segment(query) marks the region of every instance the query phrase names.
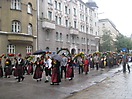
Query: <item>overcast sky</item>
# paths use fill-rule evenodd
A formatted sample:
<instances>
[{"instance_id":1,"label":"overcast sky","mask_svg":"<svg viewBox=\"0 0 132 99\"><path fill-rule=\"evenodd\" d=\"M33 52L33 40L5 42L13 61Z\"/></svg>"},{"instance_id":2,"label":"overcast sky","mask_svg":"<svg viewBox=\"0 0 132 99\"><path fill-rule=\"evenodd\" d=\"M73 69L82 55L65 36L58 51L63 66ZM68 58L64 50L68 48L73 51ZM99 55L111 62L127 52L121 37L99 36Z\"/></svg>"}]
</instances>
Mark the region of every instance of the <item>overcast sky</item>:
<instances>
[{"instance_id":1,"label":"overcast sky","mask_svg":"<svg viewBox=\"0 0 132 99\"><path fill-rule=\"evenodd\" d=\"M116 26L117 30L120 30L118 31L124 35L129 36L130 36L132 32L132 0L92 0L95 1L99 8L98 11L100 13L104 12L104 14L99 14L99 19L107 18L111 20ZM89 0L83 0L82 1L86 2Z\"/></svg>"}]
</instances>

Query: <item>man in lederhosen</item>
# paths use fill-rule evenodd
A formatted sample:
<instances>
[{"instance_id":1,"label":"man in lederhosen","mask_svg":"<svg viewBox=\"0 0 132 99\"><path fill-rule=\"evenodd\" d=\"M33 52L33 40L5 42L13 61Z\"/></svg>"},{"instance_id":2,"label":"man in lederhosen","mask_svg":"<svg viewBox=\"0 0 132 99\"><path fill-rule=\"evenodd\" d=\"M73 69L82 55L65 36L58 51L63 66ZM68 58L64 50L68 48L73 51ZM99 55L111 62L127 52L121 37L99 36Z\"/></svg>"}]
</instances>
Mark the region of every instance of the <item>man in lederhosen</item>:
<instances>
[{"instance_id":1,"label":"man in lederhosen","mask_svg":"<svg viewBox=\"0 0 132 99\"><path fill-rule=\"evenodd\" d=\"M22 70L22 68L24 64L24 60L21 56L21 53L18 53L17 65L16 69L17 67L18 75L18 81L19 83L22 78L22 82L23 81L25 77L23 77Z\"/></svg>"},{"instance_id":2,"label":"man in lederhosen","mask_svg":"<svg viewBox=\"0 0 132 99\"><path fill-rule=\"evenodd\" d=\"M51 65L52 61L50 58L50 56L46 56L45 67L45 74L46 78L45 83L49 82L48 77L49 75L51 78L51 69L52 63Z\"/></svg>"}]
</instances>

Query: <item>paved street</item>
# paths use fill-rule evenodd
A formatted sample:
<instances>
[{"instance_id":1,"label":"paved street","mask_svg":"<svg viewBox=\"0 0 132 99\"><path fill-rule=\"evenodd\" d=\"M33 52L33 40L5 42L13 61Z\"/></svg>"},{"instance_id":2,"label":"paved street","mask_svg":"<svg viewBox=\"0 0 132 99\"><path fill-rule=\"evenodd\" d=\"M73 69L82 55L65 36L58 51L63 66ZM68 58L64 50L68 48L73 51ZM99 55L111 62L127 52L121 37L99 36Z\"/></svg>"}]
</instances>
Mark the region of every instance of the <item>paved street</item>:
<instances>
[{"instance_id":1,"label":"paved street","mask_svg":"<svg viewBox=\"0 0 132 99\"><path fill-rule=\"evenodd\" d=\"M76 67L75 78L71 81L62 79L62 81L60 85L50 85L50 83L44 83L44 77L43 80L41 82L37 82L34 80L33 80L31 75L25 75L26 79L22 82L21 83L17 83L15 79L14 81L13 75L11 78L0 78L0 99L38 99L62 99L67 97L71 95L73 95L74 96L67 98L70 99L75 98L75 99L90 99L89 96L91 95L91 97L94 96L96 97L96 91L100 91L99 92L107 95L108 92L111 92L110 89L107 93L107 91L105 91L109 87L115 91L114 88L116 87L111 87L109 86L110 84L107 85L108 87L106 87L104 91L103 86L105 87L106 85L103 84L107 84L107 81L111 82L112 85L113 83L114 85L114 79L116 79L120 85L120 78L121 80L121 81L126 79L123 79L124 75L122 76L123 73L121 72L117 75L120 77L119 82L115 77L112 81L111 80L105 80L108 79L122 70L122 66L118 67L115 67L111 69L108 68L103 71L99 70L98 71L96 70L91 69L90 73L88 75L82 74L79 75ZM81 97L77 98L80 94L82 91L80 90L84 90L84 92L86 95L82 98ZM98 99L98 98L90 98L93 99ZM100 83L98 83L102 81L104 82ZM102 86L101 86L101 85L98 84L102 84ZM96 87L97 85L98 87L98 88ZM91 94L92 92L94 94ZM86 96L88 94L90 95ZM99 99L102 99L100 97ZM101 88L99 87L103 87ZM83 89L87 89L85 90ZM91 86L93 87L90 87ZM79 94L76 94L77 93Z\"/></svg>"},{"instance_id":2,"label":"paved street","mask_svg":"<svg viewBox=\"0 0 132 99\"><path fill-rule=\"evenodd\" d=\"M132 99L132 74L128 72L124 73L123 72L119 72L117 73L111 77L106 79L103 81L92 86L85 89L84 90L74 94L75 95L72 95L66 98L67 99Z\"/></svg>"}]
</instances>

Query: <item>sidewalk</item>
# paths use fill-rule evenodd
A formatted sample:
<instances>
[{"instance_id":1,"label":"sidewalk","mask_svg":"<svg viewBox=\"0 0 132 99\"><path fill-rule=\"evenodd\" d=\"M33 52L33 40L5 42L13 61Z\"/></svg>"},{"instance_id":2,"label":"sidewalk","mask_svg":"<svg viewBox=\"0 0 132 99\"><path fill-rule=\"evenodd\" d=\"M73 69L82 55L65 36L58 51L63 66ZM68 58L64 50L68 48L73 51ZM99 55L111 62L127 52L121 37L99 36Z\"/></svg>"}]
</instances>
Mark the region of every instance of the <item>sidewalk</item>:
<instances>
[{"instance_id":1,"label":"sidewalk","mask_svg":"<svg viewBox=\"0 0 132 99\"><path fill-rule=\"evenodd\" d=\"M109 78L107 78L98 83L91 86L77 93L75 93L72 95L64 99L132 99L132 74L127 71L126 73L120 72L115 73L114 75ZM131 62L130 65L131 67Z\"/></svg>"}]
</instances>

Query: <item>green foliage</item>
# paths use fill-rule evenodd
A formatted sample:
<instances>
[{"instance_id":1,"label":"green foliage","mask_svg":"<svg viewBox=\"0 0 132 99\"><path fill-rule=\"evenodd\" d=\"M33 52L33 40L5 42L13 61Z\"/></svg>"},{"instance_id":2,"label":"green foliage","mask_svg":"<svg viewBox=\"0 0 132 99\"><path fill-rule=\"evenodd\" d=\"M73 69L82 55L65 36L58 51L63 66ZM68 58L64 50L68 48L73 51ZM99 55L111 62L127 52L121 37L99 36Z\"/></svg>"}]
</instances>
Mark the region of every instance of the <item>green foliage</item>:
<instances>
[{"instance_id":1,"label":"green foliage","mask_svg":"<svg viewBox=\"0 0 132 99\"><path fill-rule=\"evenodd\" d=\"M131 39L125 36L120 33L116 38L117 40L115 43L115 44L117 48L117 52L120 52L122 48L127 48L127 50L128 50L132 49L132 43Z\"/></svg>"},{"instance_id":2,"label":"green foliage","mask_svg":"<svg viewBox=\"0 0 132 99\"><path fill-rule=\"evenodd\" d=\"M105 29L105 34L102 35L102 41L100 45L100 51L102 52L111 51L113 47L112 47L114 42L113 41L111 35L110 37L110 32L106 30Z\"/></svg>"}]
</instances>

